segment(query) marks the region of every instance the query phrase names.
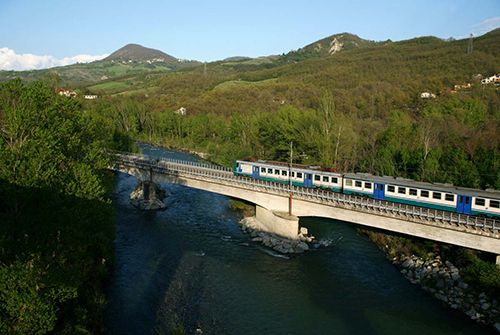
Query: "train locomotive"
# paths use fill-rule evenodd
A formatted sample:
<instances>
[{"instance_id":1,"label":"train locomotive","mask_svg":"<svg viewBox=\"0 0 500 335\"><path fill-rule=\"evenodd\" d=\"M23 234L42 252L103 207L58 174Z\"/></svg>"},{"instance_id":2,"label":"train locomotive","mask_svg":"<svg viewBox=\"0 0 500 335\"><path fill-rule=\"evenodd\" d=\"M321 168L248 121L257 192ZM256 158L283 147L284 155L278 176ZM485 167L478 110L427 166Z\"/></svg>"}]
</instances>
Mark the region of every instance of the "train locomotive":
<instances>
[{"instance_id":1,"label":"train locomotive","mask_svg":"<svg viewBox=\"0 0 500 335\"><path fill-rule=\"evenodd\" d=\"M318 166L311 166L296 164L290 165L286 163L261 160L254 161L246 160L236 160L233 173L238 176L245 176L250 178L287 184L291 183L295 186L311 188L319 188L340 193L364 196L380 200L388 201L427 208L454 212L462 214L500 218L500 191L494 190L482 190L458 187L448 184L420 182L404 178L385 176L377 176L365 173L339 173L329 169L325 169Z\"/></svg>"}]
</instances>

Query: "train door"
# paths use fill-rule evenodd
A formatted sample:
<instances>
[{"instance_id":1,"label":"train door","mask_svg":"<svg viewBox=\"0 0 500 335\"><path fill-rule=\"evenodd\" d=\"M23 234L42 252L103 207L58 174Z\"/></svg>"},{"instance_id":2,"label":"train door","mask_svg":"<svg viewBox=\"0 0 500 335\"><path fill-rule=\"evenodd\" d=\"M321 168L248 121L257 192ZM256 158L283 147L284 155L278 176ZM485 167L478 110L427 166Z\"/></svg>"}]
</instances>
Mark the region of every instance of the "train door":
<instances>
[{"instance_id":1,"label":"train door","mask_svg":"<svg viewBox=\"0 0 500 335\"><path fill-rule=\"evenodd\" d=\"M305 187L309 187L311 188L313 187L312 180L312 174L308 173L305 173L304 176L304 185Z\"/></svg>"},{"instance_id":2,"label":"train door","mask_svg":"<svg viewBox=\"0 0 500 335\"><path fill-rule=\"evenodd\" d=\"M252 178L257 179L261 178L260 177L260 170L259 166L252 166Z\"/></svg>"},{"instance_id":3,"label":"train door","mask_svg":"<svg viewBox=\"0 0 500 335\"><path fill-rule=\"evenodd\" d=\"M374 198L376 199L383 200L385 196L385 186L386 185L382 184L375 183L374 190Z\"/></svg>"},{"instance_id":4,"label":"train door","mask_svg":"<svg viewBox=\"0 0 500 335\"><path fill-rule=\"evenodd\" d=\"M470 196L468 196L458 195L456 210L456 212L463 214L470 214L471 212L471 208L472 200Z\"/></svg>"}]
</instances>

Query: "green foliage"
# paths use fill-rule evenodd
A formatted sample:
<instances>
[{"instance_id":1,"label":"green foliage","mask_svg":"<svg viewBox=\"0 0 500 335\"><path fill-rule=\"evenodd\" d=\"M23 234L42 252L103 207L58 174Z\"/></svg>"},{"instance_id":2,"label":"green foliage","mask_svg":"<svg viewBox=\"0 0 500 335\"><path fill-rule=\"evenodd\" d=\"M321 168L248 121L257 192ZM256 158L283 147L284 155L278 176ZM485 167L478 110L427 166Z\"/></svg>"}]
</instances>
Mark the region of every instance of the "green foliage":
<instances>
[{"instance_id":1,"label":"green foliage","mask_svg":"<svg viewBox=\"0 0 500 335\"><path fill-rule=\"evenodd\" d=\"M500 297L500 268L490 261L486 261L477 256L478 254L470 250L462 249L459 253L460 261L463 268L462 272L465 280L481 290L485 291L493 297Z\"/></svg>"},{"instance_id":2,"label":"green foliage","mask_svg":"<svg viewBox=\"0 0 500 335\"><path fill-rule=\"evenodd\" d=\"M51 87L42 81L26 85L17 80L0 84L0 332L16 334L34 333L41 334L49 332L64 333L100 332L102 325L102 311L105 303L103 285L108 273L112 258L113 223L110 203L105 197L105 184L109 185L110 175L103 171L109 163L103 147L113 141L114 128L98 123L98 118L81 110L81 106L73 100L56 95Z\"/></svg>"}]
</instances>

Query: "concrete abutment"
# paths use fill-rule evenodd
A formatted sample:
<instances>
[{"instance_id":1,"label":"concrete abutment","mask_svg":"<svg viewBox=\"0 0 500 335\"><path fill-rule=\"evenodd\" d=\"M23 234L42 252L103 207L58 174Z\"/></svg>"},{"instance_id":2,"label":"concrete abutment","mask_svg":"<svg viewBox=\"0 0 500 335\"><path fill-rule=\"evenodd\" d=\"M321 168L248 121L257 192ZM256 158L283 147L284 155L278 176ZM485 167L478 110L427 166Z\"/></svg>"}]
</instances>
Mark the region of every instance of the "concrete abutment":
<instances>
[{"instance_id":1,"label":"concrete abutment","mask_svg":"<svg viewBox=\"0 0 500 335\"><path fill-rule=\"evenodd\" d=\"M255 217L261 231L267 232L273 234L289 239L298 239L299 233L299 218L284 212L271 211L260 206L256 205L256 213Z\"/></svg>"}]
</instances>

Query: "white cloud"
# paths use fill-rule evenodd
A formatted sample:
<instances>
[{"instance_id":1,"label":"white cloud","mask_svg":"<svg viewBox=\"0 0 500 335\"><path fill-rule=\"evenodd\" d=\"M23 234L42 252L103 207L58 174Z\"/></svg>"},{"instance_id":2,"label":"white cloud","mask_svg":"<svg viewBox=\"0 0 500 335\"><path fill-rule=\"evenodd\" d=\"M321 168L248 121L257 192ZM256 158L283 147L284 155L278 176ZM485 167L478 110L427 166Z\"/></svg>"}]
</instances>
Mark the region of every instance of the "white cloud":
<instances>
[{"instance_id":1,"label":"white cloud","mask_svg":"<svg viewBox=\"0 0 500 335\"><path fill-rule=\"evenodd\" d=\"M478 36L483 34L500 27L500 17L494 17L483 20L482 22L481 22L472 26L471 25L472 32L474 36Z\"/></svg>"},{"instance_id":2,"label":"white cloud","mask_svg":"<svg viewBox=\"0 0 500 335\"><path fill-rule=\"evenodd\" d=\"M0 48L0 70L24 70L41 69L59 66L63 66L76 63L85 63L102 59L108 56L108 54L100 55L78 55L71 57L66 57L59 59L49 55L20 54L16 54L15 51L6 47Z\"/></svg>"}]
</instances>

